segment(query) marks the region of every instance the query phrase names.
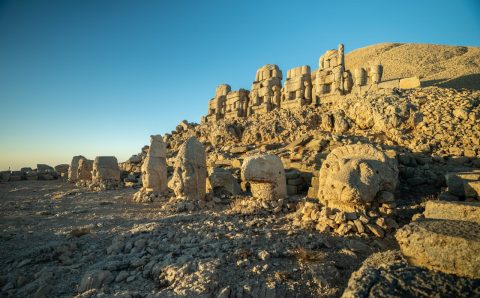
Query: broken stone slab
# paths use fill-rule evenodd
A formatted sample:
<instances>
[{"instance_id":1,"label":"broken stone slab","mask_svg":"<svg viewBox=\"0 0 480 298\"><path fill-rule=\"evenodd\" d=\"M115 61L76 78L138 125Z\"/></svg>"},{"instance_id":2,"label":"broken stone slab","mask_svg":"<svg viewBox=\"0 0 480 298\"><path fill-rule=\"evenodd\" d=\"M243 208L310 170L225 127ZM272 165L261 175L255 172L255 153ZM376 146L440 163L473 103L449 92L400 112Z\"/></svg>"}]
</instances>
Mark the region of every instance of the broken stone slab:
<instances>
[{"instance_id":1,"label":"broken stone slab","mask_svg":"<svg viewBox=\"0 0 480 298\"><path fill-rule=\"evenodd\" d=\"M245 153L250 150L248 146L236 146L238 147L234 147L229 150L231 154L232 153L237 154L241 154Z\"/></svg>"},{"instance_id":2,"label":"broken stone slab","mask_svg":"<svg viewBox=\"0 0 480 298\"><path fill-rule=\"evenodd\" d=\"M298 146L303 146L312 140L313 137L310 135L305 135L303 136L298 138L294 141L290 143L290 144L286 146L286 148L291 149L292 149Z\"/></svg>"},{"instance_id":3,"label":"broken stone slab","mask_svg":"<svg viewBox=\"0 0 480 298\"><path fill-rule=\"evenodd\" d=\"M398 250L389 250L389 251L372 254L363 262L361 267L357 271L352 273L342 297L343 298L366 298L374 297L378 298L395 297L476 297L480 296L480 280L474 280L440 272L433 271L418 267L409 265L408 263Z\"/></svg>"},{"instance_id":4,"label":"broken stone slab","mask_svg":"<svg viewBox=\"0 0 480 298\"><path fill-rule=\"evenodd\" d=\"M463 184L464 189L465 193L465 197L468 198L473 198L480 199L480 180L478 181L465 181L464 179Z\"/></svg>"},{"instance_id":5,"label":"broken stone slab","mask_svg":"<svg viewBox=\"0 0 480 298\"><path fill-rule=\"evenodd\" d=\"M65 174L69 175L68 174L69 165L67 164L59 164L54 167L55 171L60 175Z\"/></svg>"},{"instance_id":6,"label":"broken stone slab","mask_svg":"<svg viewBox=\"0 0 480 298\"><path fill-rule=\"evenodd\" d=\"M447 173L445 176L448 189L447 192L458 197L465 197L464 181L480 181L480 171L473 171L471 172L459 172Z\"/></svg>"},{"instance_id":7,"label":"broken stone slab","mask_svg":"<svg viewBox=\"0 0 480 298\"><path fill-rule=\"evenodd\" d=\"M464 277L477 279L480 278L480 224L474 222L453 220L435 219L425 219L408 224L397 231L395 235L401 251L407 260L409 264L443 272L449 274L453 274Z\"/></svg>"},{"instance_id":8,"label":"broken stone slab","mask_svg":"<svg viewBox=\"0 0 480 298\"><path fill-rule=\"evenodd\" d=\"M242 164L242 159L223 159L221 160L216 160L215 163L216 166L223 166L236 168L240 168Z\"/></svg>"},{"instance_id":9,"label":"broken stone slab","mask_svg":"<svg viewBox=\"0 0 480 298\"><path fill-rule=\"evenodd\" d=\"M214 168L208 177L207 182L207 191L225 191L233 195L238 195L241 191L240 185L233 175L227 170L220 168Z\"/></svg>"},{"instance_id":10,"label":"broken stone slab","mask_svg":"<svg viewBox=\"0 0 480 298\"><path fill-rule=\"evenodd\" d=\"M403 78L399 80L399 88L402 89L406 89L419 88L421 85L419 78L415 76L416 77L413 77Z\"/></svg>"},{"instance_id":11,"label":"broken stone slab","mask_svg":"<svg viewBox=\"0 0 480 298\"><path fill-rule=\"evenodd\" d=\"M436 219L467 221L475 222L480 224L480 202L463 202L457 201L453 202L449 201L431 201L426 202L425 210L424 214L425 218Z\"/></svg>"}]
</instances>

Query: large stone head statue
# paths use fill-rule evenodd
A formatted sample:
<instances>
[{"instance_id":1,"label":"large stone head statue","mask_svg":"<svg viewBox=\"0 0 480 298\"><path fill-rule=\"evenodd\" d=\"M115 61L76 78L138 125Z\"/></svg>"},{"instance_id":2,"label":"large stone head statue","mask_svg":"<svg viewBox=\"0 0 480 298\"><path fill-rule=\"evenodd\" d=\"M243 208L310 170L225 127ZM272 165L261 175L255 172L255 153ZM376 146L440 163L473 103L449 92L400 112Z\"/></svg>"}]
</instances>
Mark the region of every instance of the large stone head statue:
<instances>
[{"instance_id":1,"label":"large stone head statue","mask_svg":"<svg viewBox=\"0 0 480 298\"><path fill-rule=\"evenodd\" d=\"M387 157L387 155L371 145L361 144L354 144L341 147L334 149L327 157L320 170L319 183L319 192L318 194L320 201L328 207L350 212L359 209L366 209L376 198L381 191L388 191L392 192L396 187L398 176L398 170L395 159Z\"/></svg>"}]
</instances>

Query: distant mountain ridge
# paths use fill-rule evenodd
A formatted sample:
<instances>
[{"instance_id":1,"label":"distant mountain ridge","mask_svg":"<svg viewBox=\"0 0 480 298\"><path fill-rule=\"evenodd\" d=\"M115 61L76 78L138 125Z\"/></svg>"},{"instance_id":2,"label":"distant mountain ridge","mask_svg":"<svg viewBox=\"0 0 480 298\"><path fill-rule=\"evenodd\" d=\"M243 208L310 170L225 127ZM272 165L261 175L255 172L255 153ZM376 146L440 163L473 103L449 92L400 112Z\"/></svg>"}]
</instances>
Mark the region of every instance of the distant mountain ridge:
<instances>
[{"instance_id":1,"label":"distant mountain ridge","mask_svg":"<svg viewBox=\"0 0 480 298\"><path fill-rule=\"evenodd\" d=\"M464 88L476 90L480 90L480 47L453 46L428 44L398 43L381 43L354 50L345 55L345 64L347 69L353 69L373 63L382 63L384 71L382 80L386 80L414 76L420 77L423 86L431 86L446 87L458 89Z\"/></svg>"}]
</instances>

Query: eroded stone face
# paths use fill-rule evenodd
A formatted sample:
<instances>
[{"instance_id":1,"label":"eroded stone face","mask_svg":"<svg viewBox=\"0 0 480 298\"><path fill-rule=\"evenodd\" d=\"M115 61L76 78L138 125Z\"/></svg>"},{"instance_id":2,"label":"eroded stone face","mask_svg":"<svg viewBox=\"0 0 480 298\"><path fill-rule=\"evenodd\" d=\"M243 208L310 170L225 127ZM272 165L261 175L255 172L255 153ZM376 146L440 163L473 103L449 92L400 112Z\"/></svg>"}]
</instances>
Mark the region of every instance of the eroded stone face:
<instances>
[{"instance_id":1,"label":"eroded stone face","mask_svg":"<svg viewBox=\"0 0 480 298\"><path fill-rule=\"evenodd\" d=\"M372 202L381 191L393 191L396 187L398 175L398 169L396 165L396 160L388 158L384 153L375 148L372 145L360 144L348 145L334 149L327 157L320 170L319 181L319 192L318 194L320 201L328 207L335 208L345 211L355 211L355 209L365 209Z\"/></svg>"},{"instance_id":2,"label":"eroded stone face","mask_svg":"<svg viewBox=\"0 0 480 298\"><path fill-rule=\"evenodd\" d=\"M74 182L78 181L77 180L78 170L79 162L81 159L85 159L85 157L80 155L78 156L74 156L72 159L70 166L68 170L68 177L69 181Z\"/></svg>"},{"instance_id":3,"label":"eroded stone face","mask_svg":"<svg viewBox=\"0 0 480 298\"><path fill-rule=\"evenodd\" d=\"M142 177L143 189L148 192L155 192L162 193L166 191L167 187L167 175L166 152L166 145L163 140L161 135L152 135L150 148L144 161L141 168L142 173Z\"/></svg>"},{"instance_id":4,"label":"eroded stone face","mask_svg":"<svg viewBox=\"0 0 480 298\"><path fill-rule=\"evenodd\" d=\"M242 165L241 179L250 183L252 193L255 198L268 201L276 200L285 198L287 194L285 173L281 160L275 155L269 154L257 155L251 156L245 159Z\"/></svg>"},{"instance_id":5,"label":"eroded stone face","mask_svg":"<svg viewBox=\"0 0 480 298\"><path fill-rule=\"evenodd\" d=\"M120 182L120 172L117 161L116 157L112 156L97 156L93 164L92 177L92 183L99 183L103 181Z\"/></svg>"},{"instance_id":6,"label":"eroded stone face","mask_svg":"<svg viewBox=\"0 0 480 298\"><path fill-rule=\"evenodd\" d=\"M85 158L83 158L79 160L77 172L77 180L82 181L86 181L90 182L92 178L93 163L94 161L93 160L89 160Z\"/></svg>"},{"instance_id":7,"label":"eroded stone face","mask_svg":"<svg viewBox=\"0 0 480 298\"><path fill-rule=\"evenodd\" d=\"M194 136L186 141L181 147L178 153L175 165L174 173L172 179L172 185L176 196L189 200L204 200L206 192L206 178L207 174L206 163L206 155L204 147Z\"/></svg>"}]
</instances>

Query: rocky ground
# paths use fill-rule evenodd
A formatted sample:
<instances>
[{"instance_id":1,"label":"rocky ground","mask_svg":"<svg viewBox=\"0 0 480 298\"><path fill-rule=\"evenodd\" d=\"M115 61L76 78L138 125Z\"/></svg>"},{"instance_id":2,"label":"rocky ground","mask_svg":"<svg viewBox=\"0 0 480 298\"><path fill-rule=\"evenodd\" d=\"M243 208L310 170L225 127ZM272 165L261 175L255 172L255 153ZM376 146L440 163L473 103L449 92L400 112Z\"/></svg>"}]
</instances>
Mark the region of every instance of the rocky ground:
<instances>
[{"instance_id":1,"label":"rocky ground","mask_svg":"<svg viewBox=\"0 0 480 298\"><path fill-rule=\"evenodd\" d=\"M140 169L148 148L120 165L123 181L127 187L118 190L94 192L60 180L17 181L0 183L0 297L41 297L51 296L108 297L337 297L416 296L478 294L478 281L458 278L453 275L435 275L429 271L410 266L395 250L399 247L393 236L396 229L410 223L424 208L426 200L478 201L478 197L467 197L454 191L455 180L446 181L445 174L453 172L469 172L478 181L480 134L480 92L431 87L409 90L389 90L342 97L332 104L305 108L297 111L279 110L243 119L196 124L182 122L172 134L166 135L168 176L172 176L173 166L181 145L193 135L206 147L208 172L219 167L231 174L241 185L243 191L238 195L227 195L214 189L200 205L187 204L169 194L155 199L153 203L135 203L132 197L140 185ZM332 151L341 146L358 143L375 144L398 163L399 181L394 193L395 202L388 201L388 214L398 226L375 235L351 232L341 235L338 229L321 232L310 224L316 213L302 214L306 202L317 202L319 169ZM289 197L279 207L258 205L248 192L248 187L240 177L240 167L247 156L259 152L275 154L280 158L285 169ZM450 282L459 286L439 293L436 286ZM413 279L412 286L383 287L394 279L397 286ZM434 281L425 287L420 279ZM369 214L373 221L380 215Z\"/></svg>"},{"instance_id":2,"label":"rocky ground","mask_svg":"<svg viewBox=\"0 0 480 298\"><path fill-rule=\"evenodd\" d=\"M283 212L277 215L261 211L248 214L237 212L228 200L217 204L211 209L188 212L173 212L161 207L161 202L150 204L132 203L133 189L98 192L92 192L61 181L21 181L0 184L1 236L0 249L2 253L0 271L1 295L6 297L89 296L152 297L160 296L281 297L338 297L343 291L352 272L359 268L363 260L372 253L395 247L395 242L390 235L383 239L364 238L352 235L342 237L295 227Z\"/></svg>"}]
</instances>

